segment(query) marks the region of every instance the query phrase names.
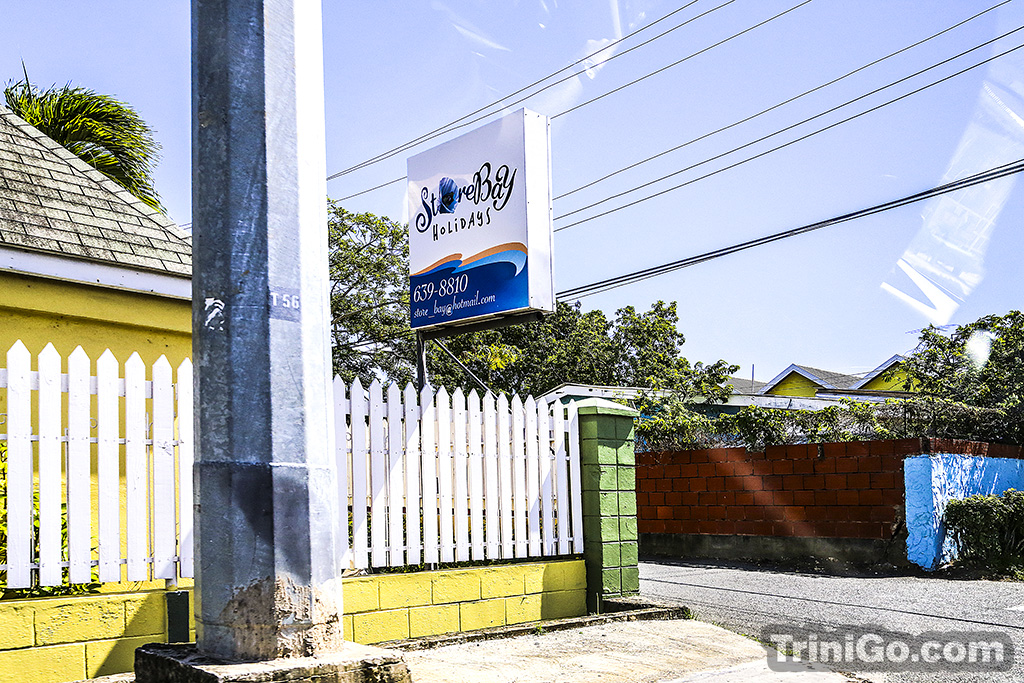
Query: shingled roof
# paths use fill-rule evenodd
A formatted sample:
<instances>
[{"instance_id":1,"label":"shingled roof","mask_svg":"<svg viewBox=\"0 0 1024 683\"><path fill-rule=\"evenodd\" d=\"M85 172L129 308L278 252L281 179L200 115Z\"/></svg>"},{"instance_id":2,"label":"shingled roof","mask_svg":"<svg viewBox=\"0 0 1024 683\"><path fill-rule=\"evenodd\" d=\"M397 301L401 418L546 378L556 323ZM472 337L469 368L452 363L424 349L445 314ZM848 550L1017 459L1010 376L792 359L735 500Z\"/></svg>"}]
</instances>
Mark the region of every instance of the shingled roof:
<instances>
[{"instance_id":1,"label":"shingled roof","mask_svg":"<svg viewBox=\"0 0 1024 683\"><path fill-rule=\"evenodd\" d=\"M750 378L731 376L728 381L733 387L734 394L753 394L757 393L767 384Z\"/></svg>"},{"instance_id":2,"label":"shingled roof","mask_svg":"<svg viewBox=\"0 0 1024 683\"><path fill-rule=\"evenodd\" d=\"M172 222L8 110L0 106L0 247L53 254L120 267L188 278L191 274L191 245L189 237Z\"/></svg>"},{"instance_id":3,"label":"shingled roof","mask_svg":"<svg viewBox=\"0 0 1024 683\"><path fill-rule=\"evenodd\" d=\"M770 393L775 386L788 376L795 373L818 385L824 389L844 389L851 388L860 381L859 377L796 364L792 364L767 383L755 391L760 394Z\"/></svg>"},{"instance_id":4,"label":"shingled roof","mask_svg":"<svg viewBox=\"0 0 1024 683\"><path fill-rule=\"evenodd\" d=\"M860 377L845 374L811 367L803 365L797 365L797 367L816 377L822 383L828 388L844 389L851 388L860 381Z\"/></svg>"}]
</instances>

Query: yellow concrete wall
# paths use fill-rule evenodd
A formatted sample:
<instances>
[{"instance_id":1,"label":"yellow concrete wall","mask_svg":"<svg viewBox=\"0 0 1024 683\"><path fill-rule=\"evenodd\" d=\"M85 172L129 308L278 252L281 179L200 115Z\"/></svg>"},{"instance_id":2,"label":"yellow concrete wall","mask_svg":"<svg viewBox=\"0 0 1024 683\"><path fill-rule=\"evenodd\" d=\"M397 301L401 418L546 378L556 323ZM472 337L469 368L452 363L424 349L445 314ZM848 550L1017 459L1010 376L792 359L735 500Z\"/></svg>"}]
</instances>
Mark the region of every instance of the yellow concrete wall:
<instances>
[{"instance_id":1,"label":"yellow concrete wall","mask_svg":"<svg viewBox=\"0 0 1024 683\"><path fill-rule=\"evenodd\" d=\"M583 559L485 567L456 570L378 575L345 579L344 584L345 639L365 644L475 630L492 627L582 615L586 614L586 579Z\"/></svg>"},{"instance_id":2,"label":"yellow concrete wall","mask_svg":"<svg viewBox=\"0 0 1024 683\"><path fill-rule=\"evenodd\" d=\"M367 644L573 616L586 615L584 560L564 560L486 567L348 578L343 581L345 639ZM133 668L135 648L146 643L167 641L165 592L157 591L0 601L0 683L59 683L129 671Z\"/></svg>"},{"instance_id":3,"label":"yellow concrete wall","mask_svg":"<svg viewBox=\"0 0 1024 683\"><path fill-rule=\"evenodd\" d=\"M820 384L815 383L796 372L791 372L771 389L768 393L774 395L779 395L801 397L814 397L817 390L822 388Z\"/></svg>"},{"instance_id":4,"label":"yellow concrete wall","mask_svg":"<svg viewBox=\"0 0 1024 683\"><path fill-rule=\"evenodd\" d=\"M65 360L80 344L94 362L109 347L122 365L133 352L138 352L148 367L164 354L175 369L191 352L191 301L29 276L8 272L0 272L0 367L7 364L2 359L16 340L21 339L34 357L50 342Z\"/></svg>"},{"instance_id":5,"label":"yellow concrete wall","mask_svg":"<svg viewBox=\"0 0 1024 683\"><path fill-rule=\"evenodd\" d=\"M133 668L135 647L151 642L165 642L167 638L166 607L163 591L143 592L0 601L0 683L58 683L129 671Z\"/></svg>"}]
</instances>

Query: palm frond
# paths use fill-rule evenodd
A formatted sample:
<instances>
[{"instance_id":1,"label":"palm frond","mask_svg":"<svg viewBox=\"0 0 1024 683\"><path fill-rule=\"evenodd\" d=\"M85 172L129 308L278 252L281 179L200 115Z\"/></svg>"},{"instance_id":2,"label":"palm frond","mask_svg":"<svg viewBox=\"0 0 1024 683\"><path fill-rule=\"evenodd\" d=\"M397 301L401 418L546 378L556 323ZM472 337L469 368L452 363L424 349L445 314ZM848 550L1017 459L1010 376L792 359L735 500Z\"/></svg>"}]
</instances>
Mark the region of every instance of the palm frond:
<instances>
[{"instance_id":1,"label":"palm frond","mask_svg":"<svg viewBox=\"0 0 1024 683\"><path fill-rule=\"evenodd\" d=\"M159 158L160 146L155 140L151 129L129 105L114 98L85 88L68 85L41 90L29 82L27 71L23 80L10 83L4 89L4 101L14 113L156 210L166 213L152 180L153 169Z\"/></svg>"}]
</instances>

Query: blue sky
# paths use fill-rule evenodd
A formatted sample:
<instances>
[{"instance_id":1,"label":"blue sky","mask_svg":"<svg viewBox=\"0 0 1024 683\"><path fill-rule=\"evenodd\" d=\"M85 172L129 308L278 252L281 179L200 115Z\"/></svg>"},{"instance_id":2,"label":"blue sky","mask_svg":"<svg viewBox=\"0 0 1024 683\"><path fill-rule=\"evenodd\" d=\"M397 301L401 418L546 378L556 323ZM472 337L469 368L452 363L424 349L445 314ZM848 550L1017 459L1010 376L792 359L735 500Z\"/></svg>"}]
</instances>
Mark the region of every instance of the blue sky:
<instances>
[{"instance_id":1,"label":"blue sky","mask_svg":"<svg viewBox=\"0 0 1024 683\"><path fill-rule=\"evenodd\" d=\"M727 359L766 381L792 362L840 371L860 373L915 345L915 331L932 321L958 323L1021 306L1024 202L1013 178L977 190L914 205L761 247L584 299L585 308L647 307L657 299L677 300L691 360ZM555 233L556 290L561 290L842 214L932 187L946 180L1024 157L1024 49L917 94L741 166L636 205ZM603 52L613 55L703 12L711 13L612 61L592 60L587 71L526 101L524 105L551 117L795 6L796 10L631 87L552 120L552 180L555 195L750 115L913 43L998 3L960 0L811 0L703 0ZM537 0L355 3L324 0L328 170L337 172L478 109L653 22L686 4L656 0ZM19 78L23 59L36 84L73 82L130 101L155 129L164 151L156 182L173 219L190 222L190 39L187 1L144 3L122 0L41 0L8 4L0 31L0 80ZM1024 8L1015 0L948 33L775 111L555 202L556 216L712 157L871 91L1023 25ZM1022 31L914 79L747 149L601 206L606 209L674 185L818 129L1024 43ZM329 182L330 196L343 197L405 174L405 153ZM404 218L404 186L400 183L345 201L346 208ZM908 274L907 267L939 289L931 300Z\"/></svg>"}]
</instances>

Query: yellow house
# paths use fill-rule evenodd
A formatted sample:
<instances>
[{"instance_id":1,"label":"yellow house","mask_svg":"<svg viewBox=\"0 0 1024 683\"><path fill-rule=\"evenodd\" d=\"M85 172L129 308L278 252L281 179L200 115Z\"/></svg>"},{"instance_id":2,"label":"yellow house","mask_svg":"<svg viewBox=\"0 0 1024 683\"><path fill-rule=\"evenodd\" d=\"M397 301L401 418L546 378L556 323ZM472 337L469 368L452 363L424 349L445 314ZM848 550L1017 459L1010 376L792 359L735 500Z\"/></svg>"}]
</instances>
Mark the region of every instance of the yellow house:
<instances>
[{"instance_id":1,"label":"yellow house","mask_svg":"<svg viewBox=\"0 0 1024 683\"><path fill-rule=\"evenodd\" d=\"M95 373L97 359L108 347L122 365L136 351L148 368L163 354L175 369L191 352L191 244L189 238L173 223L3 107L0 107L0 368L7 366L5 354L20 339L34 358L51 342L59 353L66 373L68 356L80 345L89 356ZM106 585L104 595L38 599L17 599L0 601L0 681L19 680L25 670L33 671L35 680L63 681L130 669L133 648L141 643L167 639L170 617L160 582ZM0 414L5 412L6 392L0 392ZM92 463L94 495L96 465Z\"/></svg>"},{"instance_id":2,"label":"yellow house","mask_svg":"<svg viewBox=\"0 0 1024 683\"><path fill-rule=\"evenodd\" d=\"M904 360L903 356L897 354L891 357L863 377L827 371L807 366L792 364L756 392L765 395L828 398L883 398L892 396L893 392L902 393L906 376L900 371L899 366Z\"/></svg>"},{"instance_id":3,"label":"yellow house","mask_svg":"<svg viewBox=\"0 0 1024 683\"><path fill-rule=\"evenodd\" d=\"M191 246L189 238L172 222L4 108L0 106L0 357L20 338L34 356L51 342L64 359L80 344L94 362L109 347L121 363L137 351L148 366L164 354L175 368L191 351Z\"/></svg>"}]
</instances>

